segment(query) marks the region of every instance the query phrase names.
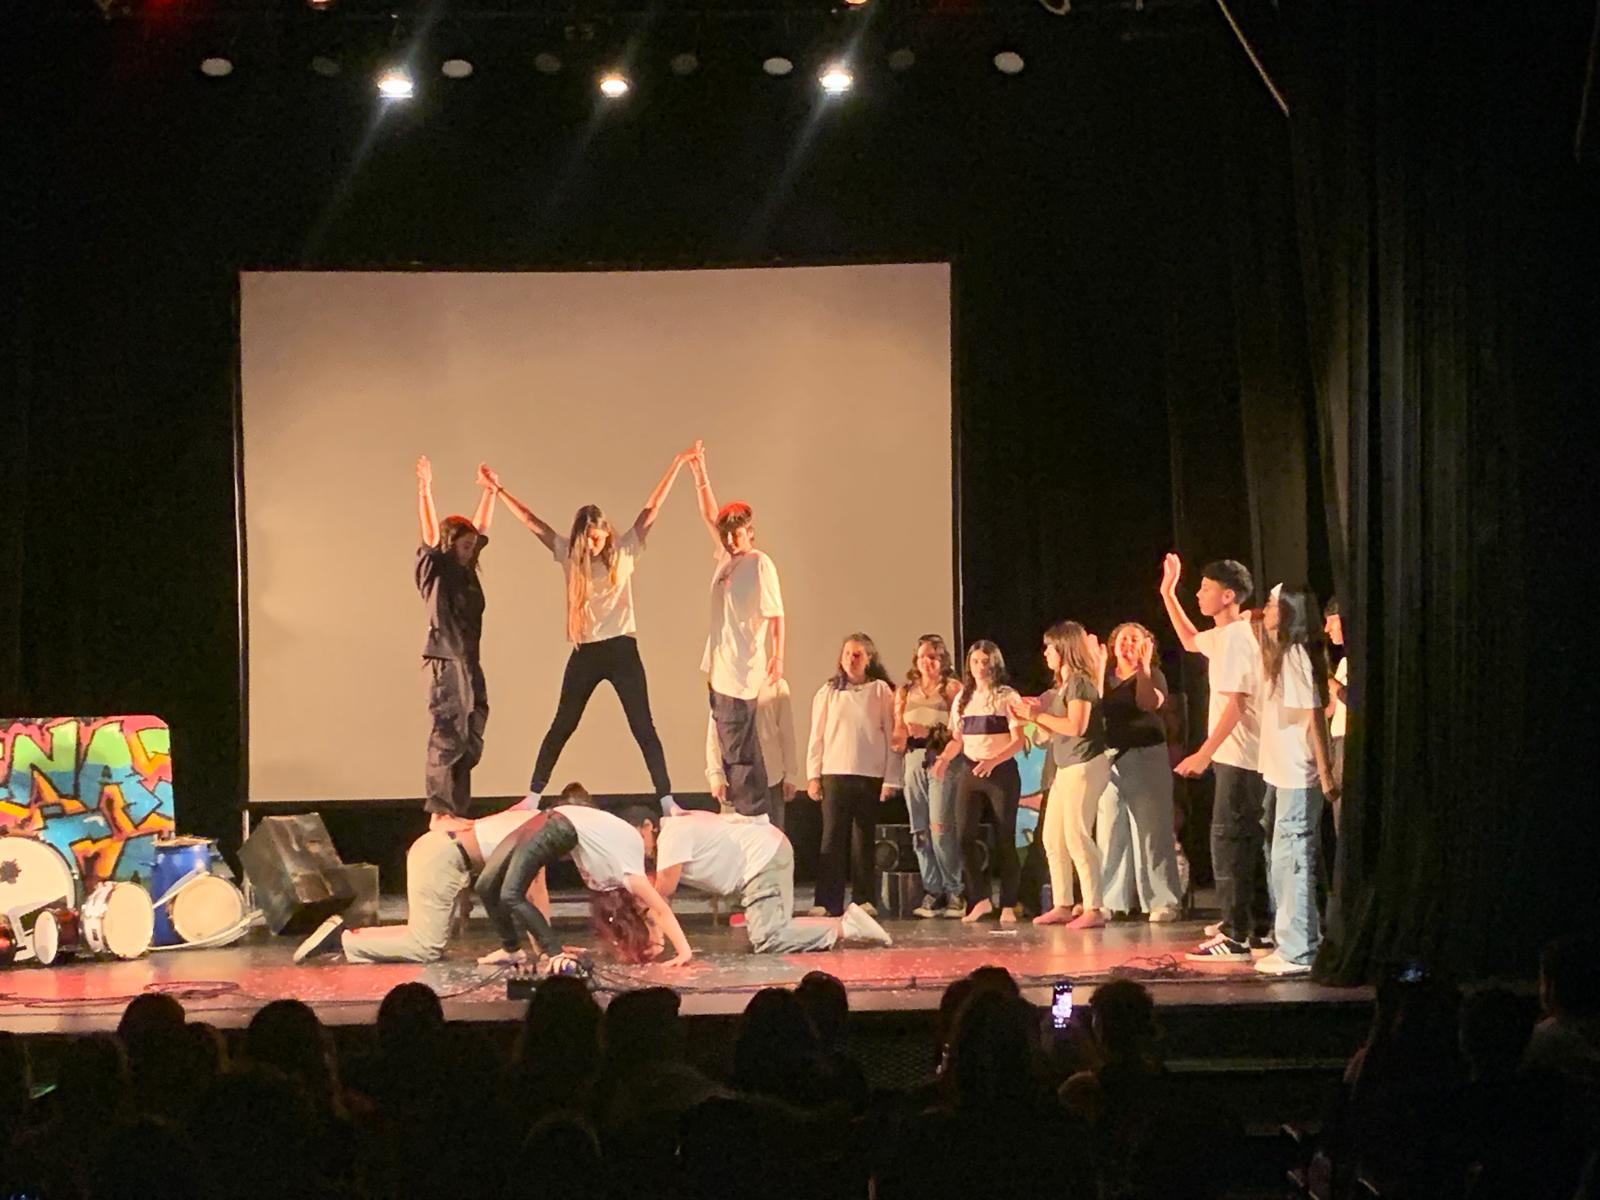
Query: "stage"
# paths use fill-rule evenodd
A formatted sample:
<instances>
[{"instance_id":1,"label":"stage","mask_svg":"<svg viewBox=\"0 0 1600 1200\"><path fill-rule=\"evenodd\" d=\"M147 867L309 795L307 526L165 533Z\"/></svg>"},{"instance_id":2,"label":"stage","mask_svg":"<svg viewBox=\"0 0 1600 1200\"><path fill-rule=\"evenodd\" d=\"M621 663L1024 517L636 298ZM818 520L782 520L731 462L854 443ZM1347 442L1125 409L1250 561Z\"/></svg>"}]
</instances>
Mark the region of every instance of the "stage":
<instances>
[{"instance_id":1,"label":"stage","mask_svg":"<svg viewBox=\"0 0 1600 1200\"><path fill-rule=\"evenodd\" d=\"M822 969L840 978L850 990L852 1010L863 1013L925 1013L936 1008L947 983L982 965L995 964L1012 971L1030 999L1043 1004L1054 979L1075 979L1079 1004L1091 997L1095 983L1123 974L1147 983L1163 1009L1365 1005L1371 992L1260 976L1243 964L1186 963L1182 954L1202 937L1203 920L1154 925L1141 921L1116 922L1092 932L1026 924L1003 929L993 920L970 926L951 919L884 921L896 942L889 948L851 946L825 953L781 956L751 955L743 931L714 920L702 901L684 905L684 923L697 955L687 968L597 963L595 984L602 1003L619 990L667 985L681 993L686 1016L723 1018L740 1012L756 989L794 984L808 971ZM145 991L167 991L182 1002L191 1017L225 1028L241 1028L261 1005L278 998L303 998L330 1025L370 1025L387 990L417 980L437 991L451 1020L492 1023L515 1022L525 1003L506 998L507 971L479 968L474 959L495 945L481 910L442 962L431 964L354 965L333 954L294 964L291 957L298 940L257 929L232 946L216 949L154 951L133 961L72 961L47 968L22 963L0 971L0 1028L27 1034L70 1034L114 1029L127 1000ZM587 941L579 901L560 896L554 909L558 932L574 942ZM396 899L384 903L384 918L401 919L404 904Z\"/></svg>"}]
</instances>

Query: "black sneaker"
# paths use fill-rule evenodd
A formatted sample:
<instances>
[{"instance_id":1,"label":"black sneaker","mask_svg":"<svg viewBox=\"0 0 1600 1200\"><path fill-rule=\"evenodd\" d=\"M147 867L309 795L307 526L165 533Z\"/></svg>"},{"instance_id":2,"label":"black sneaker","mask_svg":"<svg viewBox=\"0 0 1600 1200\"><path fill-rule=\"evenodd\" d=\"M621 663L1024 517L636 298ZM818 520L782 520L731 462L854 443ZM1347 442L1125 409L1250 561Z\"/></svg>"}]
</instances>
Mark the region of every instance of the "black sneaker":
<instances>
[{"instance_id":1,"label":"black sneaker","mask_svg":"<svg viewBox=\"0 0 1600 1200\"><path fill-rule=\"evenodd\" d=\"M328 918L295 949L292 962L299 963L309 957L338 950L341 944L340 939L345 923L343 917L337 915Z\"/></svg>"},{"instance_id":2,"label":"black sneaker","mask_svg":"<svg viewBox=\"0 0 1600 1200\"><path fill-rule=\"evenodd\" d=\"M1193 950L1185 954L1186 960L1200 962L1251 962L1252 956L1249 947L1228 937L1221 932L1202 942Z\"/></svg>"},{"instance_id":3,"label":"black sneaker","mask_svg":"<svg viewBox=\"0 0 1600 1200\"><path fill-rule=\"evenodd\" d=\"M927 893L919 906L912 910L912 915L927 919L943 916L945 905L943 898Z\"/></svg>"},{"instance_id":4,"label":"black sneaker","mask_svg":"<svg viewBox=\"0 0 1600 1200\"><path fill-rule=\"evenodd\" d=\"M1275 935L1271 932L1259 934L1253 934L1248 941L1251 949L1257 949L1269 951L1276 951Z\"/></svg>"},{"instance_id":5,"label":"black sneaker","mask_svg":"<svg viewBox=\"0 0 1600 1200\"><path fill-rule=\"evenodd\" d=\"M945 895L942 910L937 913L941 917L960 920L965 916L966 906L964 897L959 893Z\"/></svg>"}]
</instances>

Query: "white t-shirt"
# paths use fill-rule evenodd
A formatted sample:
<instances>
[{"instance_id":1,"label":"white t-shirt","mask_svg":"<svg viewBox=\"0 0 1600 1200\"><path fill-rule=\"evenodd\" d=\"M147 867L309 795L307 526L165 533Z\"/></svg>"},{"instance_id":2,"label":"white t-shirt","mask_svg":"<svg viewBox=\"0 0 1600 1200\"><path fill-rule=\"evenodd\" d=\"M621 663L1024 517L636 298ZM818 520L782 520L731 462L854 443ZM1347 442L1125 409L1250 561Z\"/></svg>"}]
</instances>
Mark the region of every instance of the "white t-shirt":
<instances>
[{"instance_id":1,"label":"white t-shirt","mask_svg":"<svg viewBox=\"0 0 1600 1200\"><path fill-rule=\"evenodd\" d=\"M536 811L514 807L473 821L473 831L485 863L491 857L500 843L524 824L538 815Z\"/></svg>"},{"instance_id":2,"label":"white t-shirt","mask_svg":"<svg viewBox=\"0 0 1600 1200\"><path fill-rule=\"evenodd\" d=\"M709 676L713 691L739 699L755 699L767 672L767 620L784 615L778 573L770 557L758 550L734 557L719 549L717 569L710 588L710 625L701 667Z\"/></svg>"},{"instance_id":3,"label":"white t-shirt","mask_svg":"<svg viewBox=\"0 0 1600 1200\"><path fill-rule=\"evenodd\" d=\"M597 808L561 805L549 810L566 818L575 829L580 843L570 856L588 888L599 891L623 886L625 875L645 875L643 842L637 830L622 819Z\"/></svg>"},{"instance_id":4,"label":"white t-shirt","mask_svg":"<svg viewBox=\"0 0 1600 1200\"><path fill-rule=\"evenodd\" d=\"M590 589L586 609L587 620L580 642L590 643L636 633L636 625L632 589L632 578L637 557L644 550L644 542L631 527L619 537L613 536L616 550L614 584L602 558L593 558L590 563ZM572 569L569 538L559 536L554 539L552 550L555 561L562 567L564 579Z\"/></svg>"},{"instance_id":5,"label":"white t-shirt","mask_svg":"<svg viewBox=\"0 0 1600 1200\"><path fill-rule=\"evenodd\" d=\"M1307 710L1319 707L1309 654L1299 645L1290 648L1283 661L1280 679L1276 686L1263 687L1260 717L1260 770L1266 782L1276 788L1300 789L1318 785L1319 780L1310 739L1312 730L1302 721L1291 721L1295 710Z\"/></svg>"},{"instance_id":6,"label":"white t-shirt","mask_svg":"<svg viewBox=\"0 0 1600 1200\"><path fill-rule=\"evenodd\" d=\"M1336 738L1345 736L1347 711L1346 705L1342 698L1335 698L1334 711L1330 721L1330 738ZM1348 686L1348 656L1341 659L1334 672L1334 678L1342 686Z\"/></svg>"},{"instance_id":7,"label":"white t-shirt","mask_svg":"<svg viewBox=\"0 0 1600 1200\"><path fill-rule=\"evenodd\" d=\"M1243 693L1246 697L1238 723L1213 756L1213 761L1249 770L1259 770L1259 698L1262 670L1260 649L1249 619L1242 618L1223 626L1216 626L1199 632L1195 638L1200 650L1208 659L1209 702L1207 731L1214 729L1220 719L1228 693Z\"/></svg>"},{"instance_id":8,"label":"white t-shirt","mask_svg":"<svg viewBox=\"0 0 1600 1200\"><path fill-rule=\"evenodd\" d=\"M813 700L808 748L807 778L819 778L824 775L851 775L890 780L897 783L901 774L900 757L892 749L895 695L892 686L881 680L871 680L837 690L831 681L821 686Z\"/></svg>"},{"instance_id":9,"label":"white t-shirt","mask_svg":"<svg viewBox=\"0 0 1600 1200\"><path fill-rule=\"evenodd\" d=\"M736 893L769 864L785 840L785 834L767 821L754 822L700 811L663 818L657 842L657 870L681 865L681 883L719 897Z\"/></svg>"}]
</instances>

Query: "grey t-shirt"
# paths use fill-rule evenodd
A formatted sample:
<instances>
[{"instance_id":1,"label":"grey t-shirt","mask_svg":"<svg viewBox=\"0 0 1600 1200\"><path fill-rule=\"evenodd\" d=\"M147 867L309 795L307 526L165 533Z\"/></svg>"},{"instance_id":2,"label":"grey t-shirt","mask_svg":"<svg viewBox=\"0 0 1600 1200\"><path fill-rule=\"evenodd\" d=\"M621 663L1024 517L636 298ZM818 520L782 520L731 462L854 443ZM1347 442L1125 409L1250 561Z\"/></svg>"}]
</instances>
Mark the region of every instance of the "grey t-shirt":
<instances>
[{"instance_id":1,"label":"grey t-shirt","mask_svg":"<svg viewBox=\"0 0 1600 1200\"><path fill-rule=\"evenodd\" d=\"M1088 762L1105 752L1106 747L1101 698L1092 681L1082 673L1074 673L1063 686L1046 693L1043 711L1054 716L1065 716L1068 702L1072 700L1089 701L1090 715L1084 734L1077 736L1052 734L1050 744L1053 761L1060 768Z\"/></svg>"}]
</instances>

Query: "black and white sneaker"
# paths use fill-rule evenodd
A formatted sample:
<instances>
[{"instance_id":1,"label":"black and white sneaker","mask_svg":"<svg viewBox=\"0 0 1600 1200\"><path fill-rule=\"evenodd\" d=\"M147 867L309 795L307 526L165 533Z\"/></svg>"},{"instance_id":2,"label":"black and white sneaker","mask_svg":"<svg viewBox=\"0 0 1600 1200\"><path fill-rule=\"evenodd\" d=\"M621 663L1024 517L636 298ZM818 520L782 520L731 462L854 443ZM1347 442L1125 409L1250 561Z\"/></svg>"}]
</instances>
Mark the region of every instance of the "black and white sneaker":
<instances>
[{"instance_id":1,"label":"black and white sneaker","mask_svg":"<svg viewBox=\"0 0 1600 1200\"><path fill-rule=\"evenodd\" d=\"M310 957L340 949L340 937L345 925L344 917L336 915L328 918L296 948L293 954L293 963L299 963Z\"/></svg>"},{"instance_id":2,"label":"black and white sneaker","mask_svg":"<svg viewBox=\"0 0 1600 1200\"><path fill-rule=\"evenodd\" d=\"M1250 950L1247 946L1230 938L1221 932L1200 943L1195 949L1188 952L1185 957L1188 961L1205 962L1249 962L1253 959Z\"/></svg>"},{"instance_id":3,"label":"black and white sneaker","mask_svg":"<svg viewBox=\"0 0 1600 1200\"><path fill-rule=\"evenodd\" d=\"M912 915L926 919L936 918L944 915L945 903L942 897L938 897L930 893L926 893L922 902L919 906L912 910Z\"/></svg>"}]
</instances>

